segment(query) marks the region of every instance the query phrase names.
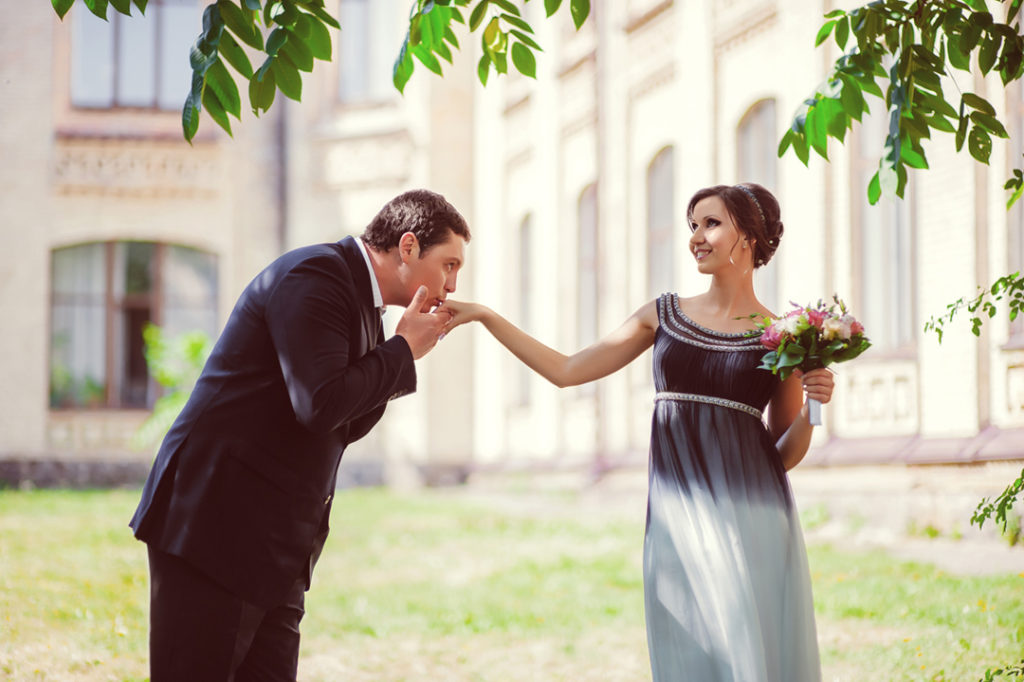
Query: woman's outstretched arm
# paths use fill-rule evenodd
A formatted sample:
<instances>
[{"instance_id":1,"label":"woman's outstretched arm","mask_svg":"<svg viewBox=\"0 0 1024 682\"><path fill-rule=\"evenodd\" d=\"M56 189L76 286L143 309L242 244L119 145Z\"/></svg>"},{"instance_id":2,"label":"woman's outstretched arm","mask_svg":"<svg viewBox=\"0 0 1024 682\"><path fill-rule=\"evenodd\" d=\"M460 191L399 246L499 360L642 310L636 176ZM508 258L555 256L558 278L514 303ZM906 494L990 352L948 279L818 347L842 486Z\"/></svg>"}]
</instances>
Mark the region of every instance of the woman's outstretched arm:
<instances>
[{"instance_id":1,"label":"woman's outstretched arm","mask_svg":"<svg viewBox=\"0 0 1024 682\"><path fill-rule=\"evenodd\" d=\"M795 467L807 453L814 427L810 423L808 417L808 408L804 400L804 393L809 398L817 399L823 404L830 401L834 386L832 373L826 369L818 369L805 373L801 376L793 375L780 385L770 403L768 423L770 433L776 438L776 446L781 455L784 467L789 470Z\"/></svg>"},{"instance_id":2,"label":"woman's outstretched arm","mask_svg":"<svg viewBox=\"0 0 1024 682\"><path fill-rule=\"evenodd\" d=\"M656 303L652 301L637 310L616 330L588 347L568 356L545 345L520 329L484 305L447 300L443 306L454 313L445 330L449 330L466 322L480 321L495 338L528 366L558 387L578 385L604 377L622 368L653 344L657 322Z\"/></svg>"}]
</instances>

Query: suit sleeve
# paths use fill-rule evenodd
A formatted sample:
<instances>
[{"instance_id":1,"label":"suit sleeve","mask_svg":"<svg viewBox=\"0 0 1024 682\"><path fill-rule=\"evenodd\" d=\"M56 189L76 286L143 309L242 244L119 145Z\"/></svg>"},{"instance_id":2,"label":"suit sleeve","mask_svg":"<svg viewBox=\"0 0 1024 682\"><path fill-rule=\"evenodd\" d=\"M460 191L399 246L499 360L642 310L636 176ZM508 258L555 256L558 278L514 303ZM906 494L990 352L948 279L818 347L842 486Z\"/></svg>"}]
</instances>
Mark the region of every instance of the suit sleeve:
<instances>
[{"instance_id":1,"label":"suit sleeve","mask_svg":"<svg viewBox=\"0 0 1024 682\"><path fill-rule=\"evenodd\" d=\"M416 377L413 355L405 339L396 335L360 357L352 357L352 349L358 340L348 338L352 330L360 327L358 304L353 300L356 289L349 273L339 270L336 260L325 257L302 262L285 275L270 294L265 307L265 317L296 418L305 428L321 433L332 431L377 408L390 399L416 390Z\"/></svg>"}]
</instances>

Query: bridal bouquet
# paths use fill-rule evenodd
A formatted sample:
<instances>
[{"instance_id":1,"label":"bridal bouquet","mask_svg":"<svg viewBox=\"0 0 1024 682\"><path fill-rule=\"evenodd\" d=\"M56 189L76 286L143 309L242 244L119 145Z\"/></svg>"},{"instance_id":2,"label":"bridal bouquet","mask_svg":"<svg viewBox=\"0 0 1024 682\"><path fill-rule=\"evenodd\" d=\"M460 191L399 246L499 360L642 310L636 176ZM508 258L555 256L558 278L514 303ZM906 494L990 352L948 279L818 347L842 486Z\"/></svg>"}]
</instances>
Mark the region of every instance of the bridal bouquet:
<instances>
[{"instance_id":1,"label":"bridal bouquet","mask_svg":"<svg viewBox=\"0 0 1024 682\"><path fill-rule=\"evenodd\" d=\"M795 370L809 371L852 359L864 352L872 344L864 334L864 326L848 313L845 304L835 295L831 305L819 300L817 305L802 307L794 303L794 309L776 320L766 316L757 322L757 331L753 334L759 334L761 343L770 351L763 356L760 368L770 370L784 381ZM809 423L817 425L821 424L820 404L817 400L808 399Z\"/></svg>"}]
</instances>

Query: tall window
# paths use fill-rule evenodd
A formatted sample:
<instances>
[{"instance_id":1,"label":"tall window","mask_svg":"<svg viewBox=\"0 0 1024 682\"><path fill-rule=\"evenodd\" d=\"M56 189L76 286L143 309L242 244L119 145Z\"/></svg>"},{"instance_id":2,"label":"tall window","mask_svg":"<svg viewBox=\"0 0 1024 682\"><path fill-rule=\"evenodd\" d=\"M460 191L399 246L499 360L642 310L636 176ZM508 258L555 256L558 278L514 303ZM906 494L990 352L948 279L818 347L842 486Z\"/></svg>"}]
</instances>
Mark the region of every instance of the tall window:
<instances>
[{"instance_id":1,"label":"tall window","mask_svg":"<svg viewBox=\"0 0 1024 682\"><path fill-rule=\"evenodd\" d=\"M338 98L343 103L358 103L386 99L392 93L391 76L397 47L401 45L401 35L397 30L396 0L340 0L339 19L342 29L339 35L338 61L339 65Z\"/></svg>"},{"instance_id":2,"label":"tall window","mask_svg":"<svg viewBox=\"0 0 1024 682\"><path fill-rule=\"evenodd\" d=\"M592 184L582 191L578 204L578 244L577 248L578 260L577 300L577 346L582 348L596 341L598 336L598 230L596 186Z\"/></svg>"},{"instance_id":3,"label":"tall window","mask_svg":"<svg viewBox=\"0 0 1024 682\"><path fill-rule=\"evenodd\" d=\"M647 175L647 229L648 297L654 297L675 288L674 256L675 242L674 152L672 147L667 147L659 152L649 165Z\"/></svg>"},{"instance_id":4,"label":"tall window","mask_svg":"<svg viewBox=\"0 0 1024 682\"><path fill-rule=\"evenodd\" d=\"M212 335L216 332L217 273L215 256L190 248L146 242L108 242L86 244L54 250L51 261L52 273L50 407L108 407L141 408L151 406L156 396L146 365L142 332L148 323L161 324L170 335L197 329Z\"/></svg>"},{"instance_id":5,"label":"tall window","mask_svg":"<svg viewBox=\"0 0 1024 682\"><path fill-rule=\"evenodd\" d=\"M867 200L867 187L878 166L887 129L888 113L883 111L864 116L853 154L852 199L857 207L854 237L859 256L857 277L859 310L855 310L869 332L876 350L899 350L914 343L912 229L909 203L912 199L910 188L905 191L905 199L884 196L872 207Z\"/></svg>"},{"instance_id":6,"label":"tall window","mask_svg":"<svg viewBox=\"0 0 1024 682\"><path fill-rule=\"evenodd\" d=\"M741 120L737 129L737 182L756 182L774 193L777 188L777 159L776 148L778 136L776 129L776 107L774 99L765 99L754 104ZM768 264L757 269L754 278L755 290L760 300L771 309L778 311L779 306L778 283L778 254Z\"/></svg>"},{"instance_id":7,"label":"tall window","mask_svg":"<svg viewBox=\"0 0 1024 682\"><path fill-rule=\"evenodd\" d=\"M84 6L78 7L72 20L71 99L72 106L88 108L134 107L173 110L180 109L192 83L188 49L201 32L200 17L196 0L150 0L145 15L128 17L110 9L108 22L88 12Z\"/></svg>"},{"instance_id":8,"label":"tall window","mask_svg":"<svg viewBox=\"0 0 1024 682\"><path fill-rule=\"evenodd\" d=\"M531 216L527 215L521 222L518 237L518 263L519 267L516 275L518 294L518 315L520 323L525 329L530 329L532 309L530 302L532 282L531 274L532 222ZM527 405L530 401L530 385L532 381L531 372L523 363L516 362L517 379L516 400L518 405Z\"/></svg>"}]
</instances>

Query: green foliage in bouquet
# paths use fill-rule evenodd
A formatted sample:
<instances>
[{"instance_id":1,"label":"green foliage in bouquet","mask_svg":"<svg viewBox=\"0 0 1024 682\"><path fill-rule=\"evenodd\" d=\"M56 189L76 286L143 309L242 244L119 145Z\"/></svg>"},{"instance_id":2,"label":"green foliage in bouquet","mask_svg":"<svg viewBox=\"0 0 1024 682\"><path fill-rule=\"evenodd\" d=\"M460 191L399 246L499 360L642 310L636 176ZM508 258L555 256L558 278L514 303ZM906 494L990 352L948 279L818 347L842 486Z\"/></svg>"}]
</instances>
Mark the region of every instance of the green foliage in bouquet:
<instances>
[{"instance_id":1,"label":"green foliage in bouquet","mask_svg":"<svg viewBox=\"0 0 1024 682\"><path fill-rule=\"evenodd\" d=\"M870 347L870 342L864 333L863 325L850 315L844 303L837 297L833 297L834 304L827 304L821 300L814 306L802 307L794 303L794 309L785 315L774 319L766 316L757 322L758 329L752 333L760 336L760 341L769 351L764 356L759 368L770 370L784 381L797 369L808 371L824 367L834 363L854 359Z\"/></svg>"}]
</instances>

